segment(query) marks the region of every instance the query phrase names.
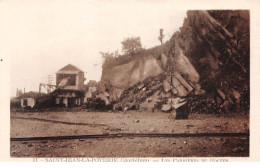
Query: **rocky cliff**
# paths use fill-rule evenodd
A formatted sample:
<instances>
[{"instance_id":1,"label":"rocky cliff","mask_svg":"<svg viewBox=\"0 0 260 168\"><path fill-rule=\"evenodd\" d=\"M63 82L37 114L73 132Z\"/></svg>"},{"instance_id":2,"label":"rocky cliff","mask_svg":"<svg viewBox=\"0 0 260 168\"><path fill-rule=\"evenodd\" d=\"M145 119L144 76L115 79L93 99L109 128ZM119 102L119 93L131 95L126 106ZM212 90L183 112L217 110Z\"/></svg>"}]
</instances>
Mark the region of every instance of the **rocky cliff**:
<instances>
[{"instance_id":1,"label":"rocky cliff","mask_svg":"<svg viewBox=\"0 0 260 168\"><path fill-rule=\"evenodd\" d=\"M147 107L152 104L152 108L157 107L159 103L160 108L168 102L175 110L177 105L173 103L179 100L184 105L182 98L185 98L186 105L190 108L190 111L228 111L247 112L249 109L249 59L250 52L249 43L249 11L187 11L187 17L179 31L175 33L169 41L164 44L160 49L148 56L142 57L142 59L136 57L131 61L125 64L115 66L105 70L103 68L102 80L104 84L109 85L110 90L120 89L120 98L117 102L116 107L132 107L139 108L146 104Z\"/></svg>"},{"instance_id":2,"label":"rocky cliff","mask_svg":"<svg viewBox=\"0 0 260 168\"><path fill-rule=\"evenodd\" d=\"M175 34L170 41L172 45L168 51L171 61L170 63L177 64L176 66L169 65L169 71L179 70L183 72L178 66L182 66L177 59L182 53L188 58L200 76L200 83L202 88L212 97L216 100L225 111L249 111L249 71L250 51L249 42L250 38L249 23L249 11L232 11L188 11L187 16L181 29L180 32Z\"/></svg>"},{"instance_id":3,"label":"rocky cliff","mask_svg":"<svg viewBox=\"0 0 260 168\"><path fill-rule=\"evenodd\" d=\"M103 69L102 76L102 81L104 86L113 98L119 98L122 92L129 87L136 83L140 81L142 81L148 77L153 76L155 76L163 72L160 62L155 58L151 55L147 55L139 58L134 59L122 65L119 65Z\"/></svg>"}]
</instances>

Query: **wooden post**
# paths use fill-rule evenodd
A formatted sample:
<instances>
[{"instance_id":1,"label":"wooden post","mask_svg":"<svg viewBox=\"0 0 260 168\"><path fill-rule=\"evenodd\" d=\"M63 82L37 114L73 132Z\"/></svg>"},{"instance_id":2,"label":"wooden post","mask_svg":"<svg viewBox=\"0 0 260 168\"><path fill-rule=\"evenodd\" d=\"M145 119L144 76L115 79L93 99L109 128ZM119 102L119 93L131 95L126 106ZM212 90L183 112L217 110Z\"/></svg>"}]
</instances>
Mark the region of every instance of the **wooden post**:
<instances>
[{"instance_id":1,"label":"wooden post","mask_svg":"<svg viewBox=\"0 0 260 168\"><path fill-rule=\"evenodd\" d=\"M160 36L158 38L161 43L161 46L163 44L163 40L164 36L163 33L163 29L160 29Z\"/></svg>"},{"instance_id":2,"label":"wooden post","mask_svg":"<svg viewBox=\"0 0 260 168\"><path fill-rule=\"evenodd\" d=\"M41 82L39 85L39 93L41 93Z\"/></svg>"}]
</instances>

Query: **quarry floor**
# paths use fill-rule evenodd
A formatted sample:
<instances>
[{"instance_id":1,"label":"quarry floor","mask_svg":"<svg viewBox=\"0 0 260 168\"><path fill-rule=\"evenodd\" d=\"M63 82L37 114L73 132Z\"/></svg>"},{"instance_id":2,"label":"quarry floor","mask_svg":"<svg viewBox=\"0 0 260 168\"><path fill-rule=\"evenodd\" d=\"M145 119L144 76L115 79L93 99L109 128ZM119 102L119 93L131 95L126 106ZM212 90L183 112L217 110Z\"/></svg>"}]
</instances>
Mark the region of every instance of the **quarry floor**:
<instances>
[{"instance_id":1,"label":"quarry floor","mask_svg":"<svg viewBox=\"0 0 260 168\"><path fill-rule=\"evenodd\" d=\"M215 133L220 135L224 133L249 133L249 117L241 116L220 116L208 114L191 114L188 119L177 120L173 120L170 113L156 112L142 112L134 111L112 112L82 112L11 112L11 138L42 137L58 136L99 135L132 133L139 134L186 134ZM183 137L133 137L104 138L61 139L53 140L11 141L10 154L13 157L195 157L232 156L245 157L249 156L249 136L221 136Z\"/></svg>"}]
</instances>

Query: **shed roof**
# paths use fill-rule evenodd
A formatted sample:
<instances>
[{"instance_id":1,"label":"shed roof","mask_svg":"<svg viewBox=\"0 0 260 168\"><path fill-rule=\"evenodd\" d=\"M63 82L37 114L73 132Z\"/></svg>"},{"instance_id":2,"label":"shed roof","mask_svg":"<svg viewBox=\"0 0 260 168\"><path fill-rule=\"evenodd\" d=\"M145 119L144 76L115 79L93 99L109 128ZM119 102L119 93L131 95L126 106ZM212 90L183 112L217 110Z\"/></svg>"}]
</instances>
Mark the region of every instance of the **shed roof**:
<instances>
[{"instance_id":1,"label":"shed roof","mask_svg":"<svg viewBox=\"0 0 260 168\"><path fill-rule=\"evenodd\" d=\"M33 91L29 91L31 92L27 92L18 97L17 98L17 99L28 98L36 98L45 97L48 95L44 93L35 92Z\"/></svg>"},{"instance_id":2,"label":"shed roof","mask_svg":"<svg viewBox=\"0 0 260 168\"><path fill-rule=\"evenodd\" d=\"M55 73L68 73L68 72L72 73L76 73L83 72L82 70L75 66L71 64L70 64L66 65L66 66L62 68L58 71Z\"/></svg>"}]
</instances>

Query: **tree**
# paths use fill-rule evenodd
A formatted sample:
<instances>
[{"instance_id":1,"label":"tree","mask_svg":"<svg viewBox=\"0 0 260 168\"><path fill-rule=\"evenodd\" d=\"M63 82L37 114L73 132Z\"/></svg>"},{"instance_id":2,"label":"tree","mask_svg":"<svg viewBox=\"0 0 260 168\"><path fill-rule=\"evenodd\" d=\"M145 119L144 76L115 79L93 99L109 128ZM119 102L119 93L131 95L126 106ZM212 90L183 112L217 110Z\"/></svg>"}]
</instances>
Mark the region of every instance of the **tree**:
<instances>
[{"instance_id":1,"label":"tree","mask_svg":"<svg viewBox=\"0 0 260 168\"><path fill-rule=\"evenodd\" d=\"M125 54L131 54L131 55L136 53L141 50L142 50L142 47L140 37L130 37L125 39L121 42L122 46L122 52Z\"/></svg>"}]
</instances>

